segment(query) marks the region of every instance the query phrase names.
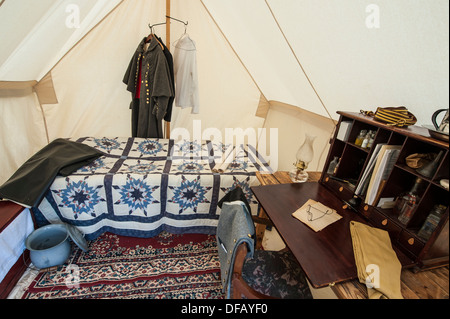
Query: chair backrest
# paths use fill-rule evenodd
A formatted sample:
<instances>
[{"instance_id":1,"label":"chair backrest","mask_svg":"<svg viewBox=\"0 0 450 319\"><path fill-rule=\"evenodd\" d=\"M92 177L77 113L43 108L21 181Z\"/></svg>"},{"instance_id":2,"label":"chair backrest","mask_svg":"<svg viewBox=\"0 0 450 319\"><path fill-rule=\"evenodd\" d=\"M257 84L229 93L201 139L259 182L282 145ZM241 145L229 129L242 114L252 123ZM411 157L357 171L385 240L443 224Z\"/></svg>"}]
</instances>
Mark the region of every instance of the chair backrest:
<instances>
[{"instance_id":1,"label":"chair backrest","mask_svg":"<svg viewBox=\"0 0 450 319\"><path fill-rule=\"evenodd\" d=\"M222 283L227 294L227 298L239 299L243 296L250 299L271 299L272 297L264 295L252 289L245 281L242 277L242 271L245 259L253 257L254 247L255 227L249 207L242 189L236 188L225 196L220 202L222 210L219 218L217 232L218 249L221 266Z\"/></svg>"},{"instance_id":2,"label":"chair backrest","mask_svg":"<svg viewBox=\"0 0 450 319\"><path fill-rule=\"evenodd\" d=\"M239 199L230 198L230 200L224 201L220 213L216 235L218 246L218 251L221 268L221 272L222 284L224 288L223 291L226 292L226 297L230 298L231 276L237 249L241 243L247 243L249 248L248 253L249 257L253 255L254 247L255 228L249 211L247 207L246 202ZM232 195L238 194L242 192L241 188L233 191Z\"/></svg>"}]
</instances>

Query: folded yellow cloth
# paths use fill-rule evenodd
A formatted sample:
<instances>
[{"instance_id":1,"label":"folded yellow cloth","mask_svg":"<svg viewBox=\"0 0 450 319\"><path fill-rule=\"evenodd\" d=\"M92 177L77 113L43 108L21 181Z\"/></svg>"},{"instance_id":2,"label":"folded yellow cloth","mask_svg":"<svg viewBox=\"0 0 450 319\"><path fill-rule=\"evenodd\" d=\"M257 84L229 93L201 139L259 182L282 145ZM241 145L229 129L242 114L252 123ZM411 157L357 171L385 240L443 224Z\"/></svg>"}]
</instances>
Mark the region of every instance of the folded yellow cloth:
<instances>
[{"instance_id":1,"label":"folded yellow cloth","mask_svg":"<svg viewBox=\"0 0 450 319\"><path fill-rule=\"evenodd\" d=\"M396 299L403 299L401 292L401 273L402 267L395 252L392 247L390 238L388 232L380 229L371 227L362 223L351 221L350 226L353 248L358 274L358 278L360 282L366 284L368 291L369 299L379 299L383 298Z\"/></svg>"}]
</instances>

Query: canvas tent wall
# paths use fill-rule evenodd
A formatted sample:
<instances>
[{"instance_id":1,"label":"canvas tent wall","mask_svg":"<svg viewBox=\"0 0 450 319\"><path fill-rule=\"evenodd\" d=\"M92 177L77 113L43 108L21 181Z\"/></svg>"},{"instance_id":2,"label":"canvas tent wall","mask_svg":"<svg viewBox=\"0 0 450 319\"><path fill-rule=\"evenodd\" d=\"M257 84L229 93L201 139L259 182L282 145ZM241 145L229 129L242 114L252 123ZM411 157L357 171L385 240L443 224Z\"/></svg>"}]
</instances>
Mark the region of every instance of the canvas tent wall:
<instances>
[{"instance_id":1,"label":"canvas tent wall","mask_svg":"<svg viewBox=\"0 0 450 319\"><path fill-rule=\"evenodd\" d=\"M420 124L430 124L431 114L439 108L448 108L448 0L344 1L322 0L170 0L171 16L189 22L187 32L196 43L200 89L200 114L194 115L188 110L175 109L171 128L184 128L194 135L194 123L201 123L201 129L216 128L224 135L226 128L277 128L279 141L268 152L278 151L278 169L290 169L305 132L317 135L312 169L321 169L338 110L356 111L384 106L406 105L417 117ZM103 136L130 136L130 96L121 81L129 61L140 40L149 33L148 23L165 22L166 0L2 0L0 4L0 158L2 164L0 183L4 182L28 157L51 140L58 137ZM184 33L184 27L181 23L171 22L172 43ZM154 30L165 40L165 27Z\"/></svg>"}]
</instances>

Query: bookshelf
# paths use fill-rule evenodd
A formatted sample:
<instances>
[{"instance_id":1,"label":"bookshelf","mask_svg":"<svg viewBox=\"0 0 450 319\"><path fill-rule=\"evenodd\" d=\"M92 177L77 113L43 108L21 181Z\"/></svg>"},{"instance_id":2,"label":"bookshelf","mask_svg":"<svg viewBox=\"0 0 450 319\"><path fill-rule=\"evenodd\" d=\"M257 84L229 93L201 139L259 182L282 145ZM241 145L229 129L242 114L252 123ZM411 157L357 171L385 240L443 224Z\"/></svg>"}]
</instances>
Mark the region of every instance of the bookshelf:
<instances>
[{"instance_id":1,"label":"bookshelf","mask_svg":"<svg viewBox=\"0 0 450 319\"><path fill-rule=\"evenodd\" d=\"M449 178L449 143L431 138L426 128L415 126L404 128L392 127L373 120L370 116L360 114L338 111L340 117L334 137L330 141L330 148L321 177L319 182L343 200L352 203L355 213L363 216L375 227L388 231L393 245L397 246L401 251L414 260L419 268L429 268L448 264L449 248L448 228L449 210L449 191L441 185L440 180ZM422 187L419 193L419 203L411 220L405 225L398 220L398 215L390 205L400 194L410 189L418 176L422 179ZM416 169L409 167L406 163L406 158L410 155L415 153L424 154L432 153L441 155L436 168L430 176L424 176ZM435 204L441 204L447 207L437 227L428 240L419 237L418 232ZM373 131L373 143L370 148L355 144L356 139L362 130ZM338 167L333 174L328 174L327 169L329 164L336 156L340 159ZM395 150L386 158L387 149ZM378 183L372 178L379 173Z\"/></svg>"}]
</instances>

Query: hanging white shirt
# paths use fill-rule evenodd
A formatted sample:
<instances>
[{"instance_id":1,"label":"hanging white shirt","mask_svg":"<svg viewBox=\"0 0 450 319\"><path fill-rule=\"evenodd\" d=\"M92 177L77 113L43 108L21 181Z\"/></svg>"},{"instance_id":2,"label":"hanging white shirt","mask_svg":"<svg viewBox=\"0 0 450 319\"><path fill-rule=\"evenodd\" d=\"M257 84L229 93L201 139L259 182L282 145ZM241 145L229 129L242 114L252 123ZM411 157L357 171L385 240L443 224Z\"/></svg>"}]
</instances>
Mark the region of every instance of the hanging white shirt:
<instances>
[{"instance_id":1,"label":"hanging white shirt","mask_svg":"<svg viewBox=\"0 0 450 319\"><path fill-rule=\"evenodd\" d=\"M198 84L197 63L195 42L191 40L188 34L184 34L177 42L175 46L174 57L175 92L175 105L182 108L192 107L192 113L195 114L199 113L199 99Z\"/></svg>"}]
</instances>

